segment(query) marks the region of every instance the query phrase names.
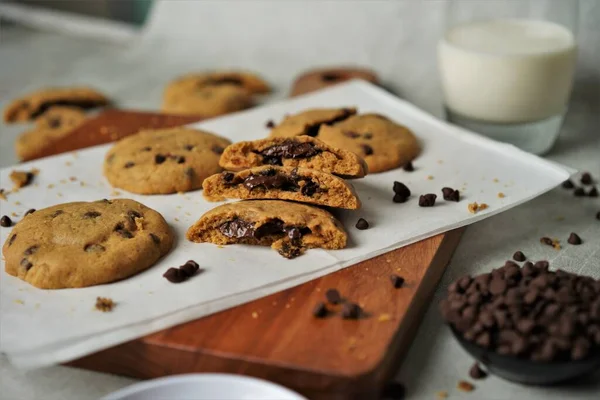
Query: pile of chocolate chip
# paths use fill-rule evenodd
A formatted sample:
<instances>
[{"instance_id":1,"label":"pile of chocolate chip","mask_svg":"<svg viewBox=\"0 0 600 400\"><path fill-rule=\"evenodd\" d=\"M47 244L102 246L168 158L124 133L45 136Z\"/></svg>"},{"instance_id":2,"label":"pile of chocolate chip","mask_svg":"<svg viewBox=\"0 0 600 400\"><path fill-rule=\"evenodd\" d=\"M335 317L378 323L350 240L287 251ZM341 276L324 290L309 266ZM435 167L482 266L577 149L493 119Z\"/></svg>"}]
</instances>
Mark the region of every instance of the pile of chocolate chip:
<instances>
[{"instance_id":1,"label":"pile of chocolate chip","mask_svg":"<svg viewBox=\"0 0 600 400\"><path fill-rule=\"evenodd\" d=\"M550 271L548 261L527 262L521 267L513 261L508 261L504 266L482 275L462 277L449 286L447 298L440 305L443 317L450 324L468 341L500 354L538 361L557 361L580 360L600 352L600 281L590 277L573 274L562 270Z\"/></svg>"}]
</instances>

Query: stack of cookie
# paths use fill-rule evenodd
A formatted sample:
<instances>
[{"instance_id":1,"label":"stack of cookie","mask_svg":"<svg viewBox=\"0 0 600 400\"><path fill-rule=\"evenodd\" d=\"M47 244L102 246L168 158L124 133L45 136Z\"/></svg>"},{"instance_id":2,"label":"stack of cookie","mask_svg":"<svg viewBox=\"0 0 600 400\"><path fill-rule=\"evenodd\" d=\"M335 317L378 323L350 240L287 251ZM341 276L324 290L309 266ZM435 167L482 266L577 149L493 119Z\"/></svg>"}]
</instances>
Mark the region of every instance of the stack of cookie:
<instances>
[{"instance_id":1,"label":"stack of cookie","mask_svg":"<svg viewBox=\"0 0 600 400\"><path fill-rule=\"evenodd\" d=\"M365 176L367 168L363 160L354 153L332 147L310 136L303 135L287 138L274 138L236 143L227 147L220 158L220 164L226 171L207 178L203 183L204 197L210 201L219 201L229 198L253 200L222 205L203 215L187 232L188 239L197 242L209 242L217 244L243 243L247 244L270 245L286 258L295 258L308 248L340 249L346 246L346 234L341 224L332 214L320 208L300 203L337 208L358 209L361 203L352 186L342 178L359 178Z\"/></svg>"}]
</instances>

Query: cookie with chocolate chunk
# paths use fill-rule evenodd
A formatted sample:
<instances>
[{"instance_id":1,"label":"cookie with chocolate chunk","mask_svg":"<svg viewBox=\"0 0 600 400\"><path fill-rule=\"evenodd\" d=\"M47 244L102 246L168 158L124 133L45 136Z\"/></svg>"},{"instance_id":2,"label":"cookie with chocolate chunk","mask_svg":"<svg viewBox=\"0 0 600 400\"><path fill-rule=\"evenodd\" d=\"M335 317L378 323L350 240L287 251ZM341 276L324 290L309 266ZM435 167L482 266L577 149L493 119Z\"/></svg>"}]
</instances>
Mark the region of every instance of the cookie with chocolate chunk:
<instances>
[{"instance_id":1,"label":"cookie with chocolate chunk","mask_svg":"<svg viewBox=\"0 0 600 400\"><path fill-rule=\"evenodd\" d=\"M356 108L317 108L315 109L309 109L293 115L286 116L281 123L275 126L270 133L270 137L291 137L305 135L315 137L319 132L320 126L331 125L344 120L357 113Z\"/></svg>"},{"instance_id":2,"label":"cookie with chocolate chunk","mask_svg":"<svg viewBox=\"0 0 600 400\"><path fill-rule=\"evenodd\" d=\"M328 87L354 79L361 79L375 84L379 84L377 76L374 71L368 69L356 67L342 67L332 68L320 68L307 71L298 77L294 82L291 93L292 97Z\"/></svg>"},{"instance_id":3,"label":"cookie with chocolate chunk","mask_svg":"<svg viewBox=\"0 0 600 400\"><path fill-rule=\"evenodd\" d=\"M347 235L340 222L328 212L319 208L302 204L273 200L250 200L225 204L208 211L192 226L188 230L186 235L188 240L195 242L206 242L222 245L240 243L245 244L270 246L286 258L293 258L301 254L309 248L340 249L346 247Z\"/></svg>"},{"instance_id":4,"label":"cookie with chocolate chunk","mask_svg":"<svg viewBox=\"0 0 600 400\"><path fill-rule=\"evenodd\" d=\"M32 120L46 112L50 108L54 106L70 106L82 109L88 109L106 105L110 102L104 95L94 89L87 87L63 87L61 88L48 88L39 90L28 94L9 103L4 110L4 121L8 123L22 122Z\"/></svg>"},{"instance_id":5,"label":"cookie with chocolate chunk","mask_svg":"<svg viewBox=\"0 0 600 400\"><path fill-rule=\"evenodd\" d=\"M400 167L417 157L420 152L420 147L417 139L409 129L383 116L376 114L363 114L354 116L333 125L322 125L317 137L328 145L350 151L360 156L366 161L370 173L381 172Z\"/></svg>"},{"instance_id":6,"label":"cookie with chocolate chunk","mask_svg":"<svg viewBox=\"0 0 600 400\"><path fill-rule=\"evenodd\" d=\"M231 144L228 140L207 132L186 128L179 127L167 129L143 131L128 137L120 141L108 151L104 164L104 174L112 185L138 194L164 194L189 191L201 188L204 179L220 171L219 159L225 147Z\"/></svg>"},{"instance_id":7,"label":"cookie with chocolate chunk","mask_svg":"<svg viewBox=\"0 0 600 400\"><path fill-rule=\"evenodd\" d=\"M225 172L214 175L206 179L203 185L203 196L210 201L220 201L228 198L245 199L270 199L289 200L325 206L349 209L358 209L361 205L360 201L351 184L336 176L312 169L274 166L258 166L238 172Z\"/></svg>"},{"instance_id":8,"label":"cookie with chocolate chunk","mask_svg":"<svg viewBox=\"0 0 600 400\"><path fill-rule=\"evenodd\" d=\"M160 258L170 250L173 242L173 234L163 217L157 212L135 201L126 199L92 201L61 204L40 210L25 216L13 229L3 247L3 254L6 260L5 271L41 289L78 288L107 283L127 278L150 267Z\"/></svg>"},{"instance_id":9,"label":"cookie with chocolate chunk","mask_svg":"<svg viewBox=\"0 0 600 400\"><path fill-rule=\"evenodd\" d=\"M227 147L221 156L220 164L225 170L237 171L261 165L274 165L315 169L321 171L348 178L360 178L365 176L367 172L366 163L354 153L332 147L315 138L308 136L297 136L288 138L280 137L251 141L246 141L235 143Z\"/></svg>"},{"instance_id":10,"label":"cookie with chocolate chunk","mask_svg":"<svg viewBox=\"0 0 600 400\"><path fill-rule=\"evenodd\" d=\"M64 137L77 127L83 123L87 118L85 112L79 108L63 106L54 106L35 119L35 128L19 135L15 143L15 150L19 159L23 161L34 159L44 149L48 146Z\"/></svg>"}]
</instances>

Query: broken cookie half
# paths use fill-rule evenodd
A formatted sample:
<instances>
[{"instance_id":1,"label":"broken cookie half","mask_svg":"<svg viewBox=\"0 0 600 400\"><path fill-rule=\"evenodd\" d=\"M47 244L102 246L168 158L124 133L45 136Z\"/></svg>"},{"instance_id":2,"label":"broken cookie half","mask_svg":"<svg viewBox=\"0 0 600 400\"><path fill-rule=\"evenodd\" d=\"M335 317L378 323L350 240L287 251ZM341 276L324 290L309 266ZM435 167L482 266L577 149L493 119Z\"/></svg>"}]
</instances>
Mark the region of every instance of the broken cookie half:
<instances>
[{"instance_id":1,"label":"broken cookie half","mask_svg":"<svg viewBox=\"0 0 600 400\"><path fill-rule=\"evenodd\" d=\"M328 212L319 208L302 204L273 200L250 200L225 204L208 211L193 225L189 228L186 235L188 240L201 243L206 242L222 245L239 243L244 244L270 246L286 258L294 258L300 255L308 248L339 249L346 247L347 235L340 222Z\"/></svg>"},{"instance_id":2,"label":"broken cookie half","mask_svg":"<svg viewBox=\"0 0 600 400\"><path fill-rule=\"evenodd\" d=\"M268 165L309 168L348 178L361 178L367 174L367 166L364 160L352 152L332 147L317 139L306 135L292 137L277 137L252 141L245 141L232 144L225 149L220 159L220 166L227 170L237 171L257 166Z\"/></svg>"},{"instance_id":3,"label":"broken cookie half","mask_svg":"<svg viewBox=\"0 0 600 400\"><path fill-rule=\"evenodd\" d=\"M336 176L312 169L274 166L260 166L238 172L224 172L210 176L203 183L203 196L210 201L220 201L228 198L245 199L268 199L289 200L331 207L350 209L360 209L361 203L351 184Z\"/></svg>"}]
</instances>

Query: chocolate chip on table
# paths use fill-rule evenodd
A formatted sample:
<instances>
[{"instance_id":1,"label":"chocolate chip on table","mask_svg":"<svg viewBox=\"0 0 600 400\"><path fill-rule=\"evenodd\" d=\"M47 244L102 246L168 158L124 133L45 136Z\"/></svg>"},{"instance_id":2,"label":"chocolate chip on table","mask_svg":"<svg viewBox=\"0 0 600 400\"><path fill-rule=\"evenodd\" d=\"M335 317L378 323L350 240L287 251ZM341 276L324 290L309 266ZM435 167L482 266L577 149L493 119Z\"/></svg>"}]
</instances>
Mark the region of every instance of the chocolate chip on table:
<instances>
[{"instance_id":1,"label":"chocolate chip on table","mask_svg":"<svg viewBox=\"0 0 600 400\"><path fill-rule=\"evenodd\" d=\"M188 260L185 264L179 267L179 269L183 272L185 276L189 278L198 272L199 268L199 266L196 262L192 260Z\"/></svg>"},{"instance_id":2,"label":"chocolate chip on table","mask_svg":"<svg viewBox=\"0 0 600 400\"><path fill-rule=\"evenodd\" d=\"M419 198L419 206L422 207L433 207L435 203L437 196L434 194L424 194L426 195L421 195Z\"/></svg>"},{"instance_id":3,"label":"chocolate chip on table","mask_svg":"<svg viewBox=\"0 0 600 400\"><path fill-rule=\"evenodd\" d=\"M393 186L393 190L395 194L398 194L404 197L408 197L412 194L411 193L410 189L404 184L400 182L396 181L394 181Z\"/></svg>"},{"instance_id":4,"label":"chocolate chip on table","mask_svg":"<svg viewBox=\"0 0 600 400\"><path fill-rule=\"evenodd\" d=\"M358 319L360 316L362 310L358 304L348 302L343 305L341 313L341 317L344 319Z\"/></svg>"},{"instance_id":5,"label":"chocolate chip on table","mask_svg":"<svg viewBox=\"0 0 600 400\"><path fill-rule=\"evenodd\" d=\"M410 161L402 167L404 171L408 172L412 172L414 171L414 167L412 163Z\"/></svg>"},{"instance_id":6,"label":"chocolate chip on table","mask_svg":"<svg viewBox=\"0 0 600 400\"><path fill-rule=\"evenodd\" d=\"M0 218L0 226L5 227L11 227L12 225L12 220L6 215L5 215Z\"/></svg>"},{"instance_id":7,"label":"chocolate chip on table","mask_svg":"<svg viewBox=\"0 0 600 400\"><path fill-rule=\"evenodd\" d=\"M580 245L582 242L581 238L575 233L571 233L567 241L568 241L569 244L574 245Z\"/></svg>"},{"instance_id":8,"label":"chocolate chip on table","mask_svg":"<svg viewBox=\"0 0 600 400\"><path fill-rule=\"evenodd\" d=\"M170 282L173 283L180 283L186 280L188 278L187 277L184 272L183 273L180 269L171 267L162 275Z\"/></svg>"},{"instance_id":9,"label":"chocolate chip on table","mask_svg":"<svg viewBox=\"0 0 600 400\"><path fill-rule=\"evenodd\" d=\"M135 164L135 163L130 161L128 162L124 165L124 168L128 169L136 165Z\"/></svg>"},{"instance_id":10,"label":"chocolate chip on table","mask_svg":"<svg viewBox=\"0 0 600 400\"><path fill-rule=\"evenodd\" d=\"M33 214L36 210L34 209L30 209L26 211L24 215L25 216L30 215L28 214Z\"/></svg>"},{"instance_id":11,"label":"chocolate chip on table","mask_svg":"<svg viewBox=\"0 0 600 400\"><path fill-rule=\"evenodd\" d=\"M385 386L381 394L381 398L388 400L388 399L395 400L402 400L405 398L405 394L406 390L403 384L398 382L391 382Z\"/></svg>"},{"instance_id":12,"label":"chocolate chip on table","mask_svg":"<svg viewBox=\"0 0 600 400\"><path fill-rule=\"evenodd\" d=\"M373 153L373 148L369 145L365 144L361 144L363 151L366 156L374 154Z\"/></svg>"},{"instance_id":13,"label":"chocolate chip on table","mask_svg":"<svg viewBox=\"0 0 600 400\"><path fill-rule=\"evenodd\" d=\"M319 302L315 307L312 312L313 316L317 318L321 318L325 317L328 313L327 307L326 306L323 302Z\"/></svg>"},{"instance_id":14,"label":"chocolate chip on table","mask_svg":"<svg viewBox=\"0 0 600 400\"><path fill-rule=\"evenodd\" d=\"M393 202L398 203L405 203L408 199L408 198L403 196L399 194L395 194L393 198Z\"/></svg>"},{"instance_id":15,"label":"chocolate chip on table","mask_svg":"<svg viewBox=\"0 0 600 400\"><path fill-rule=\"evenodd\" d=\"M587 196L590 197L597 197L599 196L598 189L595 187L593 187L588 191Z\"/></svg>"},{"instance_id":16,"label":"chocolate chip on table","mask_svg":"<svg viewBox=\"0 0 600 400\"><path fill-rule=\"evenodd\" d=\"M401 288L404 284L405 280L403 277L394 274L390 276L390 279L394 288Z\"/></svg>"},{"instance_id":17,"label":"chocolate chip on table","mask_svg":"<svg viewBox=\"0 0 600 400\"><path fill-rule=\"evenodd\" d=\"M579 187L575 189L573 193L575 197L582 197L586 195L584 188L580 187Z\"/></svg>"},{"instance_id":18,"label":"chocolate chip on table","mask_svg":"<svg viewBox=\"0 0 600 400\"><path fill-rule=\"evenodd\" d=\"M513 254L513 258L516 262L517 261L521 262L526 260L526 257L522 251L517 251Z\"/></svg>"},{"instance_id":19,"label":"chocolate chip on table","mask_svg":"<svg viewBox=\"0 0 600 400\"><path fill-rule=\"evenodd\" d=\"M360 217L356 224L356 228L360 230L365 230L369 228L369 224L365 219L361 218Z\"/></svg>"},{"instance_id":20,"label":"chocolate chip on table","mask_svg":"<svg viewBox=\"0 0 600 400\"><path fill-rule=\"evenodd\" d=\"M443 188L442 189L443 199L447 201L449 201L458 202L460 198L460 194L459 190L456 190L449 187L445 187Z\"/></svg>"},{"instance_id":21,"label":"chocolate chip on table","mask_svg":"<svg viewBox=\"0 0 600 400\"><path fill-rule=\"evenodd\" d=\"M161 154L157 154L156 156L155 154L155 163L157 164L161 164L166 161L166 157L165 156Z\"/></svg>"},{"instance_id":22,"label":"chocolate chip on table","mask_svg":"<svg viewBox=\"0 0 600 400\"><path fill-rule=\"evenodd\" d=\"M487 373L483 370L480 368L479 363L475 362L472 366L469 371L469 376L473 379L483 379L487 377Z\"/></svg>"},{"instance_id":23,"label":"chocolate chip on table","mask_svg":"<svg viewBox=\"0 0 600 400\"><path fill-rule=\"evenodd\" d=\"M584 172L581 177L580 180L580 182L584 185L589 185L593 183L593 180L591 174L588 172Z\"/></svg>"},{"instance_id":24,"label":"chocolate chip on table","mask_svg":"<svg viewBox=\"0 0 600 400\"><path fill-rule=\"evenodd\" d=\"M552 239L548 237L541 237L540 239L540 243L550 246L553 246L554 243Z\"/></svg>"},{"instance_id":25,"label":"chocolate chip on table","mask_svg":"<svg viewBox=\"0 0 600 400\"><path fill-rule=\"evenodd\" d=\"M328 302L332 304L338 304L342 302L342 299L340 294L338 290L334 289L328 289L325 294L325 296Z\"/></svg>"},{"instance_id":26,"label":"chocolate chip on table","mask_svg":"<svg viewBox=\"0 0 600 400\"><path fill-rule=\"evenodd\" d=\"M575 186L571 180L567 180L562 183L562 187L566 189L573 189Z\"/></svg>"},{"instance_id":27,"label":"chocolate chip on table","mask_svg":"<svg viewBox=\"0 0 600 400\"><path fill-rule=\"evenodd\" d=\"M275 127L275 124L273 120L268 120L265 125L266 128L271 129Z\"/></svg>"}]
</instances>

